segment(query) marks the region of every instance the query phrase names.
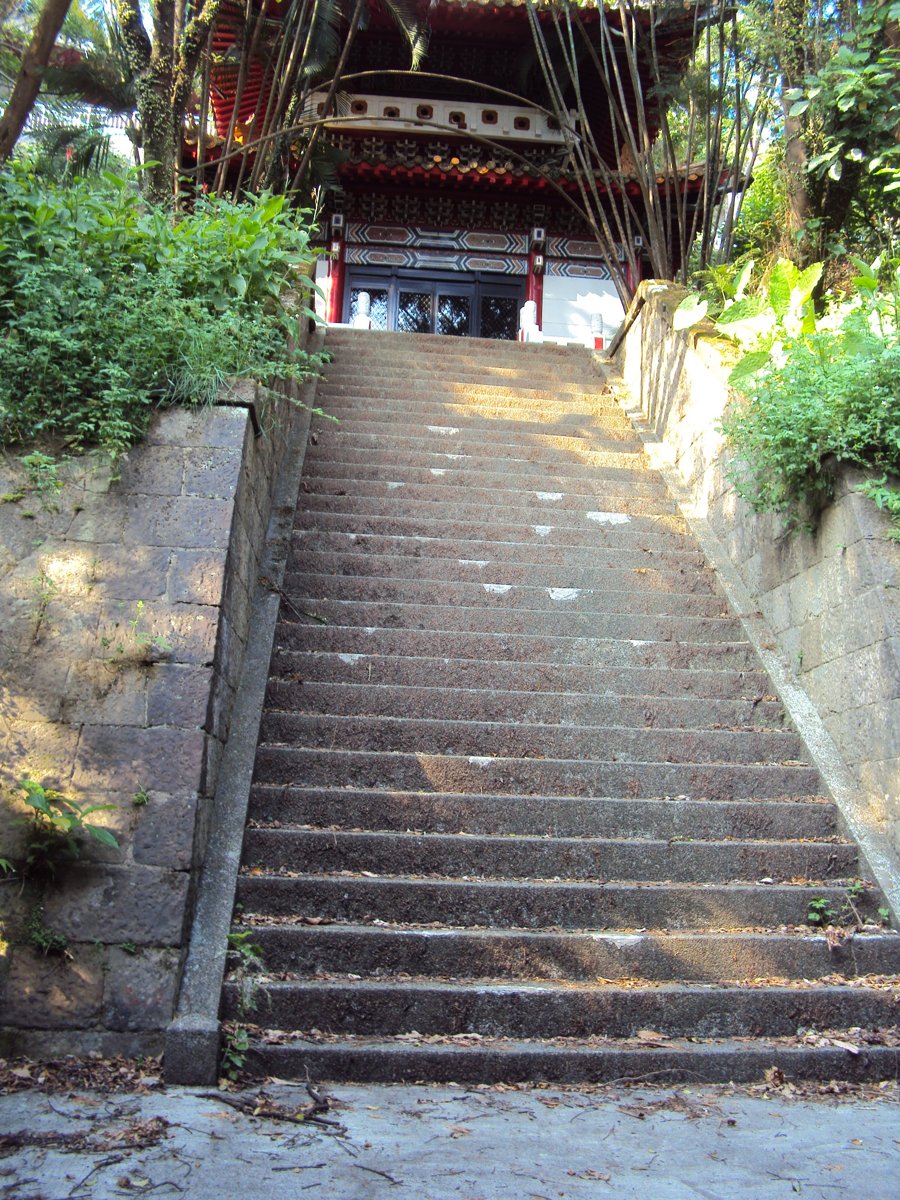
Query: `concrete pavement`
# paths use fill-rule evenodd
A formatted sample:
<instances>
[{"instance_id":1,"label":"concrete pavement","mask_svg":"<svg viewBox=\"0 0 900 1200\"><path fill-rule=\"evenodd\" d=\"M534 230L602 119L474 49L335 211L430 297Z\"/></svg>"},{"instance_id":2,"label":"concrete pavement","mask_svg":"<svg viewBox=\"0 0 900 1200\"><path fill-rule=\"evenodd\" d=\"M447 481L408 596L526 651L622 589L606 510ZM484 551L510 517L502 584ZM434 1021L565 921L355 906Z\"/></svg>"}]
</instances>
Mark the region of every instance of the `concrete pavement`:
<instances>
[{"instance_id":1,"label":"concrete pavement","mask_svg":"<svg viewBox=\"0 0 900 1200\"><path fill-rule=\"evenodd\" d=\"M832 1200L849 1195L862 1200L894 1200L900 1192L900 1126L895 1085L883 1085L884 1098L831 1101L756 1095L727 1087L605 1088L594 1093L559 1089L464 1089L454 1086L338 1086L334 1088L326 1126L300 1125L244 1114L225 1101L256 1098L258 1090L218 1095L196 1089L170 1088L121 1094L74 1091L63 1095L29 1091L0 1097L0 1129L44 1144L0 1149L0 1197L10 1200L108 1200L123 1196L182 1196L194 1200L283 1200L307 1195L352 1200L571 1200L584 1197L666 1200L750 1198L754 1200ZM310 1104L303 1085L269 1084L265 1095L287 1113Z\"/></svg>"}]
</instances>

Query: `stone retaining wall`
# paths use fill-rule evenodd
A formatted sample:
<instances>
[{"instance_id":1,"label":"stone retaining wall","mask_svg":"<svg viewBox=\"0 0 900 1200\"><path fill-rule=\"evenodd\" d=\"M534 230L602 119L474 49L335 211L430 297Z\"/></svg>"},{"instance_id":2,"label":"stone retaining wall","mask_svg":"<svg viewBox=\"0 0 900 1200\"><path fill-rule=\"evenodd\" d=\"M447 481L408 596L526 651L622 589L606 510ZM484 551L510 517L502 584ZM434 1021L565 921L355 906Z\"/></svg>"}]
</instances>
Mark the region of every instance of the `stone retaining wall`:
<instances>
[{"instance_id":1,"label":"stone retaining wall","mask_svg":"<svg viewBox=\"0 0 900 1200\"><path fill-rule=\"evenodd\" d=\"M286 395L262 398L251 384L225 393L226 403L203 410L171 409L156 416L146 440L128 455L116 480L95 456L70 461L60 469L61 490L36 493L18 459L0 460L0 762L0 857L17 858L24 846L20 779L30 777L80 803L112 806L94 819L116 833L118 851L87 842L82 859L42 888L7 878L0 886L0 1053L156 1053L162 1048L164 1030L172 1016L199 867L207 839L209 810L238 683L276 479L286 448L307 416ZM29 943L29 925L39 921L69 942L63 954L43 955Z\"/></svg>"},{"instance_id":2,"label":"stone retaining wall","mask_svg":"<svg viewBox=\"0 0 900 1200\"><path fill-rule=\"evenodd\" d=\"M886 843L888 863L896 873L900 857L900 545L887 539L889 519L855 490L861 476L847 470L840 478L834 503L824 511L816 533L785 534L780 516L754 513L725 479L727 457L717 425L728 399L729 348L707 330L674 333L670 320L685 290L651 281L642 285L614 355L628 390L647 427L651 452L654 443L686 492L692 515L709 524L763 615L775 645L818 712L854 783L853 811L878 846Z\"/></svg>"}]
</instances>

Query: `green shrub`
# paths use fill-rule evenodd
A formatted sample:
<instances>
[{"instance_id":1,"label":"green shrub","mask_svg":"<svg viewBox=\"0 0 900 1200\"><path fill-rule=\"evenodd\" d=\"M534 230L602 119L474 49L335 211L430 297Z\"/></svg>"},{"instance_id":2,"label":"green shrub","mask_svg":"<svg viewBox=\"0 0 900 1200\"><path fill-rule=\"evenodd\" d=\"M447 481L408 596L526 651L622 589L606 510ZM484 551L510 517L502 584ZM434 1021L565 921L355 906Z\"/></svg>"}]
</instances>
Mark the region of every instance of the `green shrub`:
<instances>
[{"instance_id":1,"label":"green shrub","mask_svg":"<svg viewBox=\"0 0 900 1200\"><path fill-rule=\"evenodd\" d=\"M708 302L690 295L676 311L675 328L686 328L707 313L709 307L721 308L714 324L745 351L728 378L740 395L726 413L721 426L735 455L728 475L740 494L758 511L784 512L790 525L812 526L821 508L833 495L835 465L845 462L873 473L861 490L900 523L900 493L887 482L888 475L900 475L900 266L896 263L870 265L856 259L855 298L834 303L821 317L815 313L811 297L821 273L821 263L802 272L784 259L775 265L764 286L746 295L749 273L745 265L738 286L718 286Z\"/></svg>"},{"instance_id":2,"label":"green shrub","mask_svg":"<svg viewBox=\"0 0 900 1200\"><path fill-rule=\"evenodd\" d=\"M288 354L288 337L310 310L288 308L283 299L311 254L305 214L288 211L284 196L265 196L238 205L199 197L193 213L177 216L145 207L130 180L109 173L60 186L38 179L24 166L10 163L0 176L0 444L47 438L75 448L95 444L120 454L140 438L155 408L172 402L209 402L226 376L300 378L314 368L316 360L302 353Z\"/></svg>"}]
</instances>

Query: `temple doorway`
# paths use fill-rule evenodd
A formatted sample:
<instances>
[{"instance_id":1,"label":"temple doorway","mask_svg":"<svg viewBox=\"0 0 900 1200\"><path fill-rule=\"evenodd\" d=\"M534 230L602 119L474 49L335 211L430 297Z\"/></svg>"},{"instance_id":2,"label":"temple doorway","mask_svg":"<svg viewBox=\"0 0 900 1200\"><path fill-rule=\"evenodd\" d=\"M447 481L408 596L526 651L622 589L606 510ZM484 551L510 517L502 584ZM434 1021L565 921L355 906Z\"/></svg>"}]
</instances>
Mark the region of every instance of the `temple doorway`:
<instances>
[{"instance_id":1,"label":"temple doorway","mask_svg":"<svg viewBox=\"0 0 900 1200\"><path fill-rule=\"evenodd\" d=\"M350 273L345 294L344 322L350 322L359 314L361 292L368 293L372 328L389 331L516 340L519 310L525 299L525 280L498 280L487 275L414 271L393 271L356 269Z\"/></svg>"}]
</instances>

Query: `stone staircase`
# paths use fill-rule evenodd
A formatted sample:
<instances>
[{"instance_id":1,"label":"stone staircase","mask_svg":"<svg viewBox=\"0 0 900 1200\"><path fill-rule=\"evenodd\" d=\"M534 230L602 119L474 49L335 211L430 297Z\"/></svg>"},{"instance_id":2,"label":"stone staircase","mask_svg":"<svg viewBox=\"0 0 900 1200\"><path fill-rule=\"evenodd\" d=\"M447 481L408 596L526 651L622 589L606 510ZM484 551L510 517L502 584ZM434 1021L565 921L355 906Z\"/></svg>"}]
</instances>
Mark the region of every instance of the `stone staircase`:
<instances>
[{"instance_id":1,"label":"stone staircase","mask_svg":"<svg viewBox=\"0 0 900 1200\"><path fill-rule=\"evenodd\" d=\"M757 1078L773 1064L790 1077L874 1078L897 1073L897 1007L889 976L900 968L900 938L872 920L841 944L806 923L811 901L850 918L873 917L880 901L872 886L858 896L859 859L727 602L631 427L585 350L332 330L326 343L334 355L316 399L341 422L313 420L258 751L235 920L262 949L267 971L254 1012L242 1011L240 978L225 981L223 1016L252 1027L249 1066L257 1072L320 1079L468 1081Z\"/></svg>"}]
</instances>

